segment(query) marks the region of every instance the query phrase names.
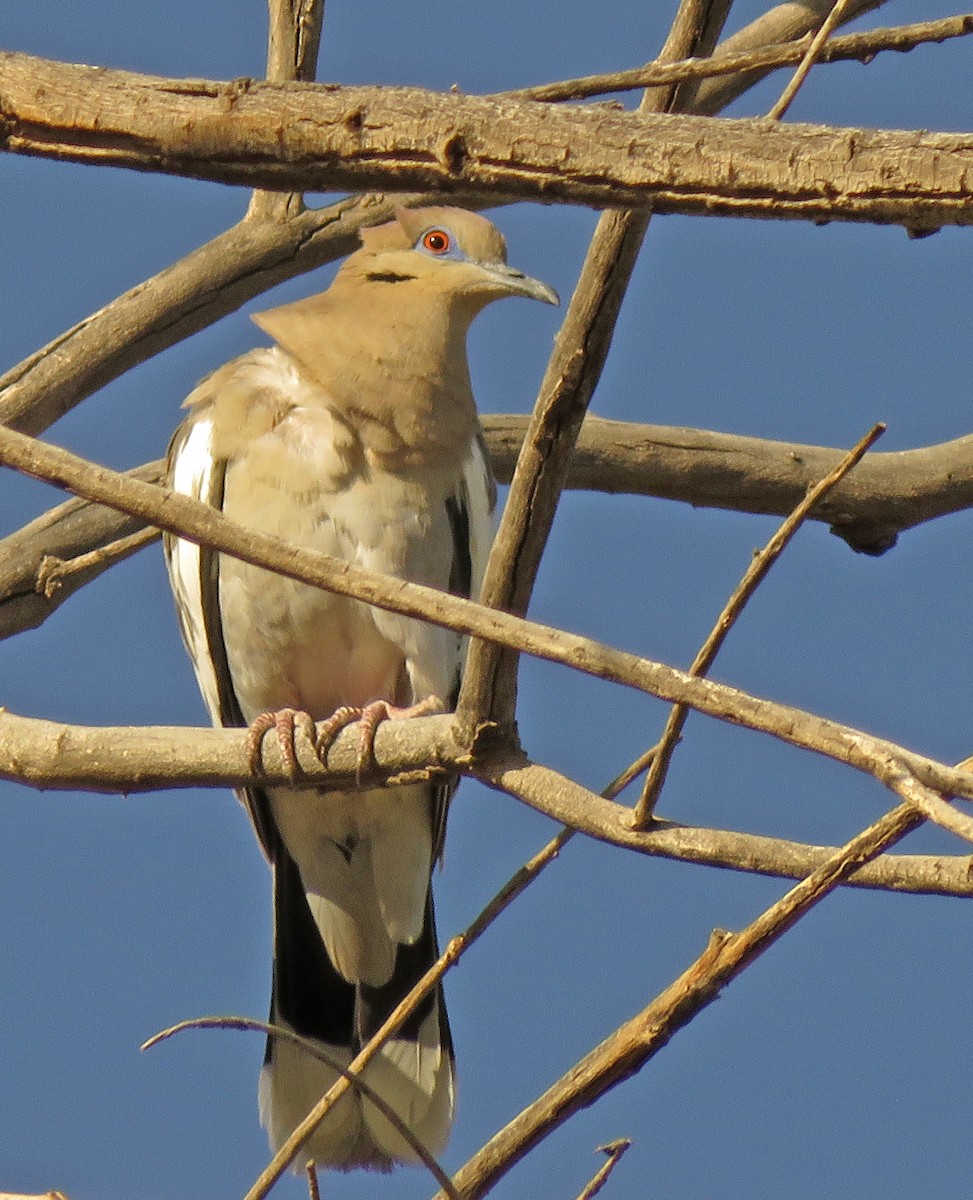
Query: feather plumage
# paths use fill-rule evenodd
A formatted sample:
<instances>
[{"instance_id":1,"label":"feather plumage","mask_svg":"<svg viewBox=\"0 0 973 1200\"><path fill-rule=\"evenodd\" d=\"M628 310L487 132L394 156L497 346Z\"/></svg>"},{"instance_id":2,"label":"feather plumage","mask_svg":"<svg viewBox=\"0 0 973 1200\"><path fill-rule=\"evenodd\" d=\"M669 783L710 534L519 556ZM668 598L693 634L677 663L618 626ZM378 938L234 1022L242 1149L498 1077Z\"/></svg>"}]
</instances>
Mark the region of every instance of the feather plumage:
<instances>
[{"instance_id":1,"label":"feather plumage","mask_svg":"<svg viewBox=\"0 0 973 1200\"><path fill-rule=\"evenodd\" d=\"M395 222L363 233L363 248L347 261L328 292L256 317L277 344L243 356L207 377L185 403L191 409L170 447L169 477L173 488L207 502L242 524L383 572L465 595L478 594L492 535L493 487L473 402L464 344L470 320L490 300L513 293L553 301L550 289L506 267L502 239L486 219L455 209L402 212ZM317 1043L332 1062L344 1067L438 954L429 873L441 846L449 789L424 785L331 794L310 788L247 788L241 794L274 872L275 932L272 1020ZM455 700L465 651L463 639L450 631L338 597L169 536L167 558L182 631L207 706L216 724L245 725L269 711L292 707L323 720L339 707L381 700L406 708L432 696ZM441 991L434 992L372 1062L364 1077L433 1152L443 1147L452 1121L454 1094L452 1045ZM305 1157L345 1169L415 1160L415 1152L369 1100L351 1091L305 1145ZM287 1041L270 1038L260 1088L261 1117L277 1147L335 1079L335 1069Z\"/></svg>"}]
</instances>

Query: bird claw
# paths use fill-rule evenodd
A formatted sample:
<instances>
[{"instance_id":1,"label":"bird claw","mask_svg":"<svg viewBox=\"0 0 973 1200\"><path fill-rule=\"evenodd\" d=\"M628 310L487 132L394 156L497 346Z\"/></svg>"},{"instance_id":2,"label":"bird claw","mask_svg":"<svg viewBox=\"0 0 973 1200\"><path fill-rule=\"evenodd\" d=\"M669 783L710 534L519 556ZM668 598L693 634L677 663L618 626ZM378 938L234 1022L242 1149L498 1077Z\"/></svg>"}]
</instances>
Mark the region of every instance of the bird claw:
<instances>
[{"instance_id":1,"label":"bird claw","mask_svg":"<svg viewBox=\"0 0 973 1200\"><path fill-rule=\"evenodd\" d=\"M360 722L360 736L356 768L356 783L374 763L374 742L379 725L386 720L401 720L445 711L445 706L437 697L431 696L414 705L402 708L380 699L363 706L341 706L326 720L316 727L312 718L307 712L290 708L265 712L254 719L249 726L247 740L248 764L251 775L263 774L262 751L263 738L271 729L275 730L280 754L289 777L295 781L302 773L296 750L296 740L298 733L306 737L320 763L326 767L328 751L338 735L346 726L356 722Z\"/></svg>"},{"instance_id":2,"label":"bird claw","mask_svg":"<svg viewBox=\"0 0 973 1200\"><path fill-rule=\"evenodd\" d=\"M295 781L302 772L296 751L296 737L299 732L307 738L310 745L316 749L316 732L313 719L307 712L290 708L262 713L252 721L248 729L247 743L248 763L251 774L256 775L263 774L262 745L264 735L272 729L276 731L278 746L285 767L290 778Z\"/></svg>"},{"instance_id":3,"label":"bird claw","mask_svg":"<svg viewBox=\"0 0 973 1200\"><path fill-rule=\"evenodd\" d=\"M378 727L383 721L406 719L445 711L443 703L436 696L430 696L417 704L403 708L382 700L373 701L363 706L343 706L318 727L315 750L321 763L325 766L328 750L340 731L356 721L360 723L360 736L356 768L356 782L360 783L363 776L375 762L374 743Z\"/></svg>"}]
</instances>

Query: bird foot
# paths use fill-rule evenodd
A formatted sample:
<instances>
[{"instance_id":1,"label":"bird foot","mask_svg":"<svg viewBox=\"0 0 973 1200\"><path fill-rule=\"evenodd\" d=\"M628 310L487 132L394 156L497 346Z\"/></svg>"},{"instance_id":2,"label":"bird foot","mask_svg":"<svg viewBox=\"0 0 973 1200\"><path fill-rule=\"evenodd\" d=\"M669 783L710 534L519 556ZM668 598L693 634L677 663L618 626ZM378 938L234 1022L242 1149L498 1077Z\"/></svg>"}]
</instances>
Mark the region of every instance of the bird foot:
<instances>
[{"instance_id":1,"label":"bird foot","mask_svg":"<svg viewBox=\"0 0 973 1200\"><path fill-rule=\"evenodd\" d=\"M326 720L316 727L313 718L305 711L288 708L261 714L249 725L247 741L248 765L252 775L262 774L262 744L264 736L271 730L275 730L281 756L290 779L295 780L302 774L295 747L298 734L306 737L321 765L327 765L328 751L339 733L349 724L360 722L360 737L356 770L358 781L374 761L374 742L378 727L384 720L398 720L444 712L446 707L437 697L432 696L411 707L400 707L383 700L377 700L363 706L341 706Z\"/></svg>"},{"instance_id":2,"label":"bird foot","mask_svg":"<svg viewBox=\"0 0 973 1200\"><path fill-rule=\"evenodd\" d=\"M408 707L400 707L383 700L373 701L364 706L343 706L318 727L315 750L320 761L325 765L329 748L341 730L356 721L360 723L360 736L356 772L358 781L374 761L374 742L378 727L383 721L407 719L446 711L439 697L431 696L416 704Z\"/></svg>"},{"instance_id":3,"label":"bird foot","mask_svg":"<svg viewBox=\"0 0 973 1200\"><path fill-rule=\"evenodd\" d=\"M290 708L280 710L266 712L257 716L249 726L247 740L248 764L251 774L256 775L263 773L262 758L262 744L265 734L272 729L276 731L279 750L288 774L295 781L301 773L296 748L296 739L298 732L307 738L311 746L316 748L317 735L314 721L307 712Z\"/></svg>"}]
</instances>

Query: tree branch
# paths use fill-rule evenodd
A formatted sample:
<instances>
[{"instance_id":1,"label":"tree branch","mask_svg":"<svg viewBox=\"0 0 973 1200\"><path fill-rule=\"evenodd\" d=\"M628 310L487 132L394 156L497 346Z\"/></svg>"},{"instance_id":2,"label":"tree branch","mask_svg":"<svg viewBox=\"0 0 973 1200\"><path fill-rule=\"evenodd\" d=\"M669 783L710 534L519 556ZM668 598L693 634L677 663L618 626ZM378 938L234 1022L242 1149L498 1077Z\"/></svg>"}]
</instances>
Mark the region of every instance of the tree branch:
<instances>
[{"instance_id":1,"label":"tree branch","mask_svg":"<svg viewBox=\"0 0 973 1200\"><path fill-rule=\"evenodd\" d=\"M843 452L839 449L686 428L612 421L588 415L582 428L569 473L568 487L621 494L636 494L686 502L696 506L786 517L815 482L837 467ZM898 533L937 517L964 510L973 504L973 434L916 450L871 453L809 516L826 523L856 551L879 555L893 546ZM509 479L529 421L519 414L483 417L494 471L503 483Z\"/></svg>"},{"instance_id":2,"label":"tree branch","mask_svg":"<svg viewBox=\"0 0 973 1200\"><path fill-rule=\"evenodd\" d=\"M709 57L696 57L670 64L655 60L643 66L623 71L596 74L521 89L499 95L553 103L688 81L699 81L727 75L737 76L760 70L765 72L799 63L811 43L813 35L807 34L791 42L774 44L732 54L720 50ZM973 14L962 14L933 21L919 22L869 30L830 39L820 54L819 63L851 61L869 62L878 54L891 51L906 53L924 44L936 43L973 34Z\"/></svg>"},{"instance_id":3,"label":"tree branch","mask_svg":"<svg viewBox=\"0 0 973 1200\"><path fill-rule=\"evenodd\" d=\"M742 579L719 615L713 628L694 658L689 669L692 675L706 675L730 630L769 571L815 507L862 459L886 427L880 424L873 427L865 437L843 457L834 470L815 484L775 532L767 544L750 561ZM666 779L672 755L681 738L689 710L685 706L677 705L671 709L661 737L653 748L641 796L634 811L633 822L637 828L644 828L651 820L655 805Z\"/></svg>"},{"instance_id":4,"label":"tree branch","mask_svg":"<svg viewBox=\"0 0 973 1200\"><path fill-rule=\"evenodd\" d=\"M453 719L450 715L381 723L376 734L374 767L363 778L372 786L467 774L594 839L640 854L782 878L801 879L820 866L833 850L751 833L696 827L658 818L647 832L632 828L630 808L608 800L547 767L531 762L519 751L501 743L478 750L475 758L456 740ZM85 727L20 716L0 709L0 778L46 790L128 795L168 788L239 786L251 781L246 730L166 727ZM869 889L948 896L973 896L970 856L897 855L882 857L856 873L848 884ZM296 747L304 782L336 792L358 787L359 732L356 725L343 730L330 749L325 767L300 740ZM273 786L293 785L274 738L263 743L261 783Z\"/></svg>"},{"instance_id":5,"label":"tree branch","mask_svg":"<svg viewBox=\"0 0 973 1200\"><path fill-rule=\"evenodd\" d=\"M478 1151L452 1178L465 1200L476 1200L549 1134L573 1115L640 1070L676 1033L719 996L720 991L819 902L862 865L902 838L922 820L910 803L903 803L857 836L738 934L715 931L704 953L639 1014L623 1024Z\"/></svg>"},{"instance_id":6,"label":"tree branch","mask_svg":"<svg viewBox=\"0 0 973 1200\"><path fill-rule=\"evenodd\" d=\"M596 642L477 604L426 586L411 583L247 529L202 502L93 464L64 450L0 426L0 461L25 473L138 516L147 523L286 576L391 611L421 619L647 693L670 702L678 702L723 721L764 732L790 744L837 759L886 783L889 772L905 766L925 785L951 795L973 798L973 775L906 751L897 745L792 707L753 697L741 691Z\"/></svg>"},{"instance_id":7,"label":"tree branch","mask_svg":"<svg viewBox=\"0 0 973 1200\"><path fill-rule=\"evenodd\" d=\"M279 190L412 189L682 213L901 224L920 231L973 223L973 140L972 136L836 128L569 107L430 92L414 88L367 88L237 81L173 80L53 62L25 55L0 53L1 147L17 153L167 173Z\"/></svg>"},{"instance_id":8,"label":"tree branch","mask_svg":"<svg viewBox=\"0 0 973 1200\"><path fill-rule=\"evenodd\" d=\"M520 452L506 503L485 572L482 594L484 604L520 614L526 612L580 428L607 357L617 319L651 214L628 212L603 212L592 237L577 284L551 354ZM457 706L458 719L469 730L486 719L507 723L515 720L518 657L488 641L471 643ZM713 11L721 11L724 19L727 7L705 0L683 0L659 57L664 61L683 57L696 49ZM639 114L662 114L677 102L677 88L647 90L640 104ZM709 31L712 38L718 37L723 22L718 20Z\"/></svg>"},{"instance_id":9,"label":"tree branch","mask_svg":"<svg viewBox=\"0 0 973 1200\"><path fill-rule=\"evenodd\" d=\"M269 0L269 22L266 79L272 82L302 81L314 82L324 11L324 0ZM282 221L299 214L305 209L301 192L284 193L256 190L251 197L246 216L251 219Z\"/></svg>"},{"instance_id":10,"label":"tree branch","mask_svg":"<svg viewBox=\"0 0 973 1200\"><path fill-rule=\"evenodd\" d=\"M756 50L769 44L791 42L817 31L833 7L833 0L785 0L727 39L717 48L714 57L731 56ZM769 74L775 68L763 67L734 76L724 76L701 81L693 111L709 114L718 112ZM845 12L842 23L846 23L883 6L888 0L854 0Z\"/></svg>"},{"instance_id":11,"label":"tree branch","mask_svg":"<svg viewBox=\"0 0 973 1200\"><path fill-rule=\"evenodd\" d=\"M841 450L684 428L616 422L587 415L569 467L566 487L618 494L643 495L735 511L782 516L793 510L809 487L839 463ZM856 469L853 480L843 481L807 518L825 523L856 551L877 556L894 546L898 533L927 521L973 507L973 435L929 447L869 455ZM66 599L108 565L88 567L48 597L38 590L38 572L46 555L68 560L93 551L139 529L139 520L83 499L74 499L56 507L0 542L0 640L41 624ZM509 483L529 418L518 415L489 415L482 418L494 471L501 483ZM159 460L133 471L134 476L154 483L162 481L163 463Z\"/></svg>"}]
</instances>

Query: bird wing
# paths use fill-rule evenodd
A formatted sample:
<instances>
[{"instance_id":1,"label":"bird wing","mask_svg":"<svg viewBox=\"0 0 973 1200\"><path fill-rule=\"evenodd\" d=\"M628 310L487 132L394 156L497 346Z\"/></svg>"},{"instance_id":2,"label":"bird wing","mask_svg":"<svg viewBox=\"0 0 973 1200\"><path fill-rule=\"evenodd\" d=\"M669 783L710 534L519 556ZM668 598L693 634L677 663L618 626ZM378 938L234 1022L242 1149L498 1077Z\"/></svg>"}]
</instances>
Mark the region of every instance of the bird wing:
<instances>
[{"instance_id":1,"label":"bird wing","mask_svg":"<svg viewBox=\"0 0 973 1200\"><path fill-rule=\"evenodd\" d=\"M247 726L234 687L227 660L219 598L219 553L210 548L164 533L162 542L180 629L202 695L214 725L235 728ZM177 428L167 451L167 478L172 489L222 511L227 460L213 454L213 421L205 411L190 416ZM249 787L236 792L248 811L262 849L271 862L275 858L277 837L267 793L261 788Z\"/></svg>"},{"instance_id":2,"label":"bird wing","mask_svg":"<svg viewBox=\"0 0 973 1200\"><path fill-rule=\"evenodd\" d=\"M239 792L274 871L275 939L273 1019L323 1044L339 1062L347 1062L437 956L429 873L441 845L452 784L345 793L248 787ZM174 436L168 456L171 486L245 523L357 562L467 596L479 593L491 540L495 492L482 441L475 437L451 488L424 491L381 472L337 469L345 429L295 402L295 386L285 353L273 349L248 355L215 373L187 401L192 411ZM410 705L433 693L455 703L465 653L464 638L447 630L335 597L169 535L165 550L182 633L213 723L242 728L263 709L281 704L281 694L258 687L295 648L301 651L284 674L296 689L294 703L322 719L339 703L363 703L375 694L342 694L341 689L377 668L394 649L391 702ZM432 1142L443 1141L453 1106L451 1042L442 997L434 992L375 1061L368 1077ZM278 1143L332 1078L331 1069L304 1058L280 1040L271 1042L261 1088L263 1119ZM343 1107L319 1136L316 1152L326 1161L380 1165L411 1153L370 1105Z\"/></svg>"}]
</instances>

